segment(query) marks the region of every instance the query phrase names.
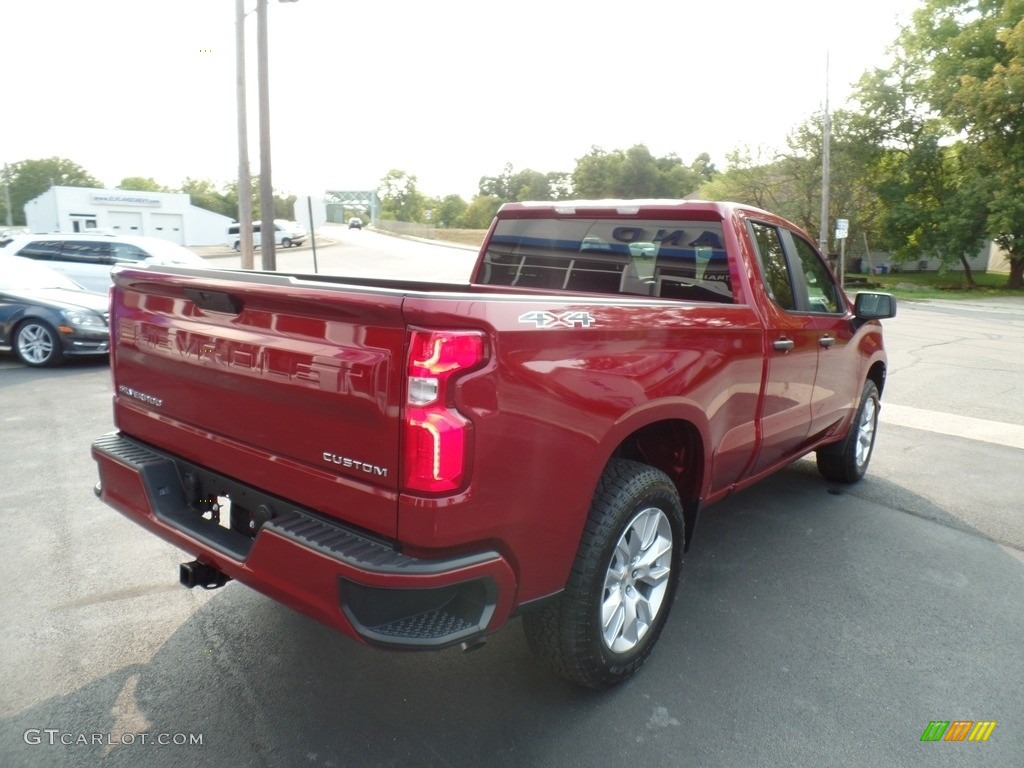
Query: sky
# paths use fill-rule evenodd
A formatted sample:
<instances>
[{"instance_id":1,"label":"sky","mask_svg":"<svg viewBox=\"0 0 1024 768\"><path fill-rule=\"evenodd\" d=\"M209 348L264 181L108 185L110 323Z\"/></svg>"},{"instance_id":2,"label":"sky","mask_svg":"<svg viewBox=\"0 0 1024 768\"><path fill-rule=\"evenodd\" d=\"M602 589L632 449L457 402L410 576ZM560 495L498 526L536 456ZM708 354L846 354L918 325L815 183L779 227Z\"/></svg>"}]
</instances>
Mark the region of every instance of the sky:
<instances>
[{"instance_id":1,"label":"sky","mask_svg":"<svg viewBox=\"0 0 1024 768\"><path fill-rule=\"evenodd\" d=\"M519 0L513 4L448 0L354 3L337 0L270 1L268 14L272 167L273 187L286 193L319 196L326 190L373 190L392 168L416 177L418 190L430 196L457 194L471 200L482 176L498 176L504 169L569 172L594 146L610 152L644 143L655 156L675 154L687 164L706 151L721 170L730 151L744 147L768 152L783 147L787 134L824 107L826 85L831 108L846 107L852 83L864 72L889 62L885 51L922 0L721 0L712 3L693 0ZM129 176L149 177L174 189L187 177L225 183L237 178L238 160L234 0L21 0L5 3L0 63L3 116L0 120L0 164L56 156L73 160L110 188ZM259 173L255 12L246 18L250 157L253 174Z\"/></svg>"}]
</instances>

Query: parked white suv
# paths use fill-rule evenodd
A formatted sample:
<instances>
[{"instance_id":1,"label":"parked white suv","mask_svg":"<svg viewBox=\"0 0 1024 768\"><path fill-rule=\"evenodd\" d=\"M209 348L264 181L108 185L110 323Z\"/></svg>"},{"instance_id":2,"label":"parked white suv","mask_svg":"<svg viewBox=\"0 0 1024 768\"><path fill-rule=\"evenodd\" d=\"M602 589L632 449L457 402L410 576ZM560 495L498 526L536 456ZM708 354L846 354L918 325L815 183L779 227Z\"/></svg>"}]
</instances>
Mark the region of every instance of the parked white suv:
<instances>
[{"instance_id":1,"label":"parked white suv","mask_svg":"<svg viewBox=\"0 0 1024 768\"><path fill-rule=\"evenodd\" d=\"M275 243L285 248L302 244L308 234L305 229L299 222L278 219L274 221L275 237ZM226 244L240 252L240 226L237 222L228 226ZM253 246L258 248L261 244L261 221L253 221Z\"/></svg>"},{"instance_id":2,"label":"parked white suv","mask_svg":"<svg viewBox=\"0 0 1024 768\"><path fill-rule=\"evenodd\" d=\"M197 267L208 266L201 256L181 246L159 238L102 234L50 233L17 236L1 250L0 254L14 255L38 261L63 274L90 292L105 294L112 283L110 272L115 264L179 265Z\"/></svg>"}]
</instances>

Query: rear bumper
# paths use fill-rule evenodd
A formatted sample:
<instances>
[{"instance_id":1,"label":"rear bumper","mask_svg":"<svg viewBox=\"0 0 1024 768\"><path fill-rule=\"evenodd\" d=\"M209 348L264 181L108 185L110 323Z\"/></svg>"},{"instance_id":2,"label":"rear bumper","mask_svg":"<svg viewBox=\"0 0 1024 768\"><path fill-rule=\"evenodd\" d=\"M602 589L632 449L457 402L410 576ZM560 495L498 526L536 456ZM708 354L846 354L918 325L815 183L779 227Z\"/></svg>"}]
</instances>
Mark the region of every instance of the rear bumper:
<instances>
[{"instance_id":1,"label":"rear bumper","mask_svg":"<svg viewBox=\"0 0 1024 768\"><path fill-rule=\"evenodd\" d=\"M409 649L436 649L472 640L502 627L512 612L516 578L507 561L494 550L438 559L413 558L400 552L394 544L348 527L289 502L157 450L116 432L100 437L91 448L101 479L96 491L102 500L134 521L223 573L360 641L373 645ZM232 519L220 525L210 512L211 500L229 498Z\"/></svg>"}]
</instances>

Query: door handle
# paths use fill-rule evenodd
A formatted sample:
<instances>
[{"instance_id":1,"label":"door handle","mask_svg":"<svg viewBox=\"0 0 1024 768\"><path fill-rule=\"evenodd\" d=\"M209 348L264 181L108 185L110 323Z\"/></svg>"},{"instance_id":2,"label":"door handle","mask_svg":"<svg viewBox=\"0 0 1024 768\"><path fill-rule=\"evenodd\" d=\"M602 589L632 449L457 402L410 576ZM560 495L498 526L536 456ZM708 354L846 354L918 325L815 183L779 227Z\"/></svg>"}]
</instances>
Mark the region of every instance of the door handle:
<instances>
[{"instance_id":1,"label":"door handle","mask_svg":"<svg viewBox=\"0 0 1024 768\"><path fill-rule=\"evenodd\" d=\"M791 351L795 346L795 342L790 339L782 338L773 342L774 349L780 351Z\"/></svg>"},{"instance_id":2,"label":"door handle","mask_svg":"<svg viewBox=\"0 0 1024 768\"><path fill-rule=\"evenodd\" d=\"M832 337L827 334L819 339L819 345L824 348L830 348L836 344L836 340Z\"/></svg>"}]
</instances>

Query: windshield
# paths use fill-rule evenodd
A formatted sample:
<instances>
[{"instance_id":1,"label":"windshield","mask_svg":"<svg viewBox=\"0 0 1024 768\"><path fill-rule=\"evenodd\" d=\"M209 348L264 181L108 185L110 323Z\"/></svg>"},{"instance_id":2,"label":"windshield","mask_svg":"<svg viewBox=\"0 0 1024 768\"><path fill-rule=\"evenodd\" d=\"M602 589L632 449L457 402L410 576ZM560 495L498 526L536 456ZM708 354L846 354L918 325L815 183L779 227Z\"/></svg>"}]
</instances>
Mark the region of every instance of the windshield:
<instances>
[{"instance_id":1,"label":"windshield","mask_svg":"<svg viewBox=\"0 0 1024 768\"><path fill-rule=\"evenodd\" d=\"M0 290L35 290L53 288L82 291L82 287L63 275L35 261L14 256L6 256L0 255Z\"/></svg>"}]
</instances>

